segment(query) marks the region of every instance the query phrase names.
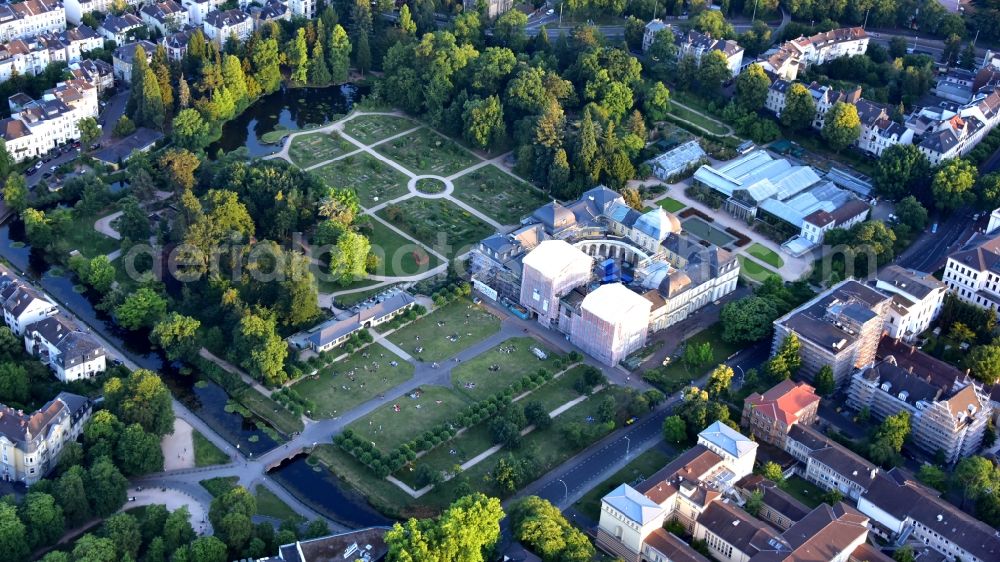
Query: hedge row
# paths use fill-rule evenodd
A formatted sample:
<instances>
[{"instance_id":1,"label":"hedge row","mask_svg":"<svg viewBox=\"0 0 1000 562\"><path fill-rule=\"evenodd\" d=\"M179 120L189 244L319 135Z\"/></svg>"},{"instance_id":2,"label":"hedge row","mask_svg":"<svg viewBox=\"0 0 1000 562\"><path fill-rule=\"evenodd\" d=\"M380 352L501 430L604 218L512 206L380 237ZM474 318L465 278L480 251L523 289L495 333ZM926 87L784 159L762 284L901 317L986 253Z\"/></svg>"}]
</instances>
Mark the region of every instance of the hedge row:
<instances>
[{"instance_id":1,"label":"hedge row","mask_svg":"<svg viewBox=\"0 0 1000 562\"><path fill-rule=\"evenodd\" d=\"M535 373L524 376L499 393L491 397L469 405L452 419L441 423L412 440L398 447L385 456L368 440L357 436L349 429L336 436L332 442L370 468L378 478L383 478L397 471L407 463L416 459L417 453L431 450L454 437L460 428L468 428L489 419L511 403L513 397L525 391L537 389L552 379L554 375L543 368Z\"/></svg>"},{"instance_id":2,"label":"hedge row","mask_svg":"<svg viewBox=\"0 0 1000 562\"><path fill-rule=\"evenodd\" d=\"M311 400L304 398L295 390L289 387L285 387L272 393L271 397L277 402L293 413L299 416L303 415L303 413L315 410L315 403Z\"/></svg>"}]
</instances>

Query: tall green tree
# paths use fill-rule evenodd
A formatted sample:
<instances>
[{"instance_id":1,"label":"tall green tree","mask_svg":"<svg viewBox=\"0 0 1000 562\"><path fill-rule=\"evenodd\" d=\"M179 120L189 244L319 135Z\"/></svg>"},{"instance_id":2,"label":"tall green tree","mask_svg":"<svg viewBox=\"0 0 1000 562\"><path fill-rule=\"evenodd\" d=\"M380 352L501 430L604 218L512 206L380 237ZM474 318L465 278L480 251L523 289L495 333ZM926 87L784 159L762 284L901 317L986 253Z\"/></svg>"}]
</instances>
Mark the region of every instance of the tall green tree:
<instances>
[{"instance_id":1,"label":"tall green tree","mask_svg":"<svg viewBox=\"0 0 1000 562\"><path fill-rule=\"evenodd\" d=\"M136 116L135 121L138 121L138 113L142 105L144 93L143 94L146 78L146 71L149 70L149 62L147 54L142 46L140 45L135 48L130 78L130 89L125 111L126 115Z\"/></svg>"},{"instance_id":2,"label":"tall green tree","mask_svg":"<svg viewBox=\"0 0 1000 562\"><path fill-rule=\"evenodd\" d=\"M291 69L290 79L294 82L302 84L306 83L308 78L309 60L304 28L299 28L295 36L287 45L286 52L288 63Z\"/></svg>"},{"instance_id":3,"label":"tall green tree","mask_svg":"<svg viewBox=\"0 0 1000 562\"><path fill-rule=\"evenodd\" d=\"M137 330L151 327L166 313L167 301L150 287L141 287L134 292L127 296L125 300L115 308L115 315L117 323L128 330Z\"/></svg>"},{"instance_id":4,"label":"tall green tree","mask_svg":"<svg viewBox=\"0 0 1000 562\"><path fill-rule=\"evenodd\" d=\"M873 176L873 183L879 195L894 200L919 190L921 185L926 186L930 171L930 164L926 157L916 146L909 144L897 144L886 149L878 159Z\"/></svg>"},{"instance_id":5,"label":"tall green tree","mask_svg":"<svg viewBox=\"0 0 1000 562\"><path fill-rule=\"evenodd\" d=\"M821 396L826 397L830 396L835 391L836 383L832 368L828 365L824 365L814 378L813 384L817 393Z\"/></svg>"},{"instance_id":6,"label":"tall green tree","mask_svg":"<svg viewBox=\"0 0 1000 562\"><path fill-rule=\"evenodd\" d=\"M202 323L195 318L182 315L176 312L172 312L156 324L150 335L150 339L162 348L169 359L174 360L193 357L198 351L200 344L198 337L198 331Z\"/></svg>"},{"instance_id":7,"label":"tall green tree","mask_svg":"<svg viewBox=\"0 0 1000 562\"><path fill-rule=\"evenodd\" d=\"M335 25L330 31L329 48L327 55L331 79L335 83L340 83L344 82L348 79L352 46L348 35L344 28L339 25Z\"/></svg>"},{"instance_id":8,"label":"tall green tree","mask_svg":"<svg viewBox=\"0 0 1000 562\"><path fill-rule=\"evenodd\" d=\"M505 136L505 126L502 107L499 98L495 95L482 99L471 100L465 103L464 119L465 123L465 139L478 148L491 148L497 145Z\"/></svg>"},{"instance_id":9,"label":"tall green tree","mask_svg":"<svg viewBox=\"0 0 1000 562\"><path fill-rule=\"evenodd\" d=\"M146 431L155 435L162 436L173 432L174 418L171 393L157 373L144 369L136 369L126 379L112 378L105 382L103 389L106 407L125 424L137 423Z\"/></svg>"},{"instance_id":10,"label":"tall green tree","mask_svg":"<svg viewBox=\"0 0 1000 562\"><path fill-rule=\"evenodd\" d=\"M94 514L101 517L106 517L116 512L125 502L127 498L127 490L128 482L115 466L110 458L104 457L96 460L89 470L85 481L88 499Z\"/></svg>"},{"instance_id":11,"label":"tall green tree","mask_svg":"<svg viewBox=\"0 0 1000 562\"><path fill-rule=\"evenodd\" d=\"M29 492L20 507L20 517L25 526L29 547L33 549L53 544L63 535L65 522L62 509L56 502L52 495L40 492Z\"/></svg>"},{"instance_id":12,"label":"tall green tree","mask_svg":"<svg viewBox=\"0 0 1000 562\"><path fill-rule=\"evenodd\" d=\"M784 107L781 112L781 120L782 124L795 130L800 130L809 126L815 117L816 113L816 108L814 99L808 89L800 83L795 82L791 85L786 94Z\"/></svg>"},{"instance_id":13,"label":"tall green tree","mask_svg":"<svg viewBox=\"0 0 1000 562\"><path fill-rule=\"evenodd\" d=\"M28 199L29 191L27 187L25 177L20 174L11 174L6 177L3 195L4 201L8 208L18 213L22 213L28 206Z\"/></svg>"},{"instance_id":14,"label":"tall green tree","mask_svg":"<svg viewBox=\"0 0 1000 562\"><path fill-rule=\"evenodd\" d=\"M771 85L771 81L766 74L761 66L757 64L752 64L736 78L736 101L743 108L748 111L757 111L763 108L765 102Z\"/></svg>"},{"instance_id":15,"label":"tall green tree","mask_svg":"<svg viewBox=\"0 0 1000 562\"><path fill-rule=\"evenodd\" d=\"M710 50L702 56L700 65L697 75L698 83L702 92L706 94L715 95L724 83L732 77L732 73L728 65L728 60L722 52L717 50Z\"/></svg>"},{"instance_id":16,"label":"tall green tree","mask_svg":"<svg viewBox=\"0 0 1000 562\"><path fill-rule=\"evenodd\" d=\"M325 58L322 42L317 40L314 45L309 68L309 82L314 85L325 85L331 81L331 77L326 57Z\"/></svg>"},{"instance_id":17,"label":"tall green tree","mask_svg":"<svg viewBox=\"0 0 1000 562\"><path fill-rule=\"evenodd\" d=\"M500 536L499 522L504 516L499 500L478 493L457 499L438 519L410 520L402 524L397 523L386 533L385 538L389 551L388 558L392 560L447 560L460 559L466 562L482 562Z\"/></svg>"},{"instance_id":18,"label":"tall green tree","mask_svg":"<svg viewBox=\"0 0 1000 562\"><path fill-rule=\"evenodd\" d=\"M279 50L277 41L273 38L254 41L250 55L253 78L265 94L273 92L279 88L281 81Z\"/></svg>"},{"instance_id":19,"label":"tall green tree","mask_svg":"<svg viewBox=\"0 0 1000 562\"><path fill-rule=\"evenodd\" d=\"M971 162L962 158L957 158L948 161L941 165L934 174L931 184L931 191L933 195L936 208L944 212L950 212L962 206L973 202L975 196L973 191L978 175L978 170Z\"/></svg>"},{"instance_id":20,"label":"tall green tree","mask_svg":"<svg viewBox=\"0 0 1000 562\"><path fill-rule=\"evenodd\" d=\"M248 313L244 314L240 321L239 326L234 332L233 356L240 359L240 364L252 375L269 385L276 386L284 383L287 378L284 368L284 362L289 352L284 341L276 332L276 324L273 314Z\"/></svg>"},{"instance_id":21,"label":"tall green tree","mask_svg":"<svg viewBox=\"0 0 1000 562\"><path fill-rule=\"evenodd\" d=\"M910 412L902 411L885 419L875 434L871 443L869 453L872 460L884 466L894 463L899 454L906 439L910 433Z\"/></svg>"},{"instance_id":22,"label":"tall green tree","mask_svg":"<svg viewBox=\"0 0 1000 562\"><path fill-rule=\"evenodd\" d=\"M139 522L133 515L126 513L118 513L106 519L103 525L103 534L114 543L115 549L120 556L134 560L138 559L138 553L142 543L142 536Z\"/></svg>"},{"instance_id":23,"label":"tall green tree","mask_svg":"<svg viewBox=\"0 0 1000 562\"><path fill-rule=\"evenodd\" d=\"M854 143L859 139L861 131L861 122L855 105L837 101L825 114L823 128L821 132L823 137L835 151L840 151Z\"/></svg>"}]
</instances>

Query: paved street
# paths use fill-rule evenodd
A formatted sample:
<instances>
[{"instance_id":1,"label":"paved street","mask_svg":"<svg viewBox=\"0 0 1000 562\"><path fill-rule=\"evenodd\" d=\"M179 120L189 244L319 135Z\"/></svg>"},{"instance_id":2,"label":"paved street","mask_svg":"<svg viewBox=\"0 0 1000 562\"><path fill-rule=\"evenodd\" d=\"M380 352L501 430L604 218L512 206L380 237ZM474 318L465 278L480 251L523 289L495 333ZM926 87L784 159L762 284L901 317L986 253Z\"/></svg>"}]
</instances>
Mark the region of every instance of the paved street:
<instances>
[{"instance_id":1,"label":"paved street","mask_svg":"<svg viewBox=\"0 0 1000 562\"><path fill-rule=\"evenodd\" d=\"M931 233L930 227L920 236L913 243L893 261L901 266L923 272L932 273L945 265L948 254L954 251L967 241L976 232L976 224L972 219L973 209L967 207L954 211L949 217L938 221L938 233ZM931 224L936 219L931 218Z\"/></svg>"}]
</instances>

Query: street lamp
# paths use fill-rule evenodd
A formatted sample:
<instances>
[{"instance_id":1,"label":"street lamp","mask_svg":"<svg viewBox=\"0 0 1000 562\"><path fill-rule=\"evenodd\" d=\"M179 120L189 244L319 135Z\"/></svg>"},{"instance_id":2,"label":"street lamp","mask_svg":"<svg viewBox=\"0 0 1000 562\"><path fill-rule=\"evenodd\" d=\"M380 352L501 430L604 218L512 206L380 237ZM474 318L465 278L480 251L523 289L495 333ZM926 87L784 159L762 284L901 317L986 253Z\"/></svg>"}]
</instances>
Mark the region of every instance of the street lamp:
<instances>
[{"instance_id":1,"label":"street lamp","mask_svg":"<svg viewBox=\"0 0 1000 562\"><path fill-rule=\"evenodd\" d=\"M559 478L558 482L562 483L564 487L564 503L569 500L568 499L568 487L564 480L560 479Z\"/></svg>"},{"instance_id":2,"label":"street lamp","mask_svg":"<svg viewBox=\"0 0 1000 562\"><path fill-rule=\"evenodd\" d=\"M759 0L755 0L754 8L753 10L751 22L753 23L755 20L755 16L758 3Z\"/></svg>"},{"instance_id":3,"label":"street lamp","mask_svg":"<svg viewBox=\"0 0 1000 562\"><path fill-rule=\"evenodd\" d=\"M626 452L626 459L628 458L630 449L630 438L627 436L623 436L626 441L627 445Z\"/></svg>"}]
</instances>

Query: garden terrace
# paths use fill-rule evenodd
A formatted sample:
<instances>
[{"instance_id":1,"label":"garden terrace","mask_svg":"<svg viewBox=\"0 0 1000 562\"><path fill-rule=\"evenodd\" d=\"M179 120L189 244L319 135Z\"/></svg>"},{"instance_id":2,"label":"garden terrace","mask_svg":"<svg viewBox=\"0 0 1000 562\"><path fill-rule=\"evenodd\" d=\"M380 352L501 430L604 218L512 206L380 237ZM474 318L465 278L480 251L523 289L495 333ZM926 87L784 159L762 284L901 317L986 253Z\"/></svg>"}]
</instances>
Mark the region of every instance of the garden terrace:
<instances>
[{"instance_id":1,"label":"garden terrace","mask_svg":"<svg viewBox=\"0 0 1000 562\"><path fill-rule=\"evenodd\" d=\"M480 240L493 233L494 229L464 209L445 199L423 199L414 197L395 203L377 212L378 216L400 229L427 246L451 259L467 251Z\"/></svg>"},{"instance_id":2,"label":"garden terrace","mask_svg":"<svg viewBox=\"0 0 1000 562\"><path fill-rule=\"evenodd\" d=\"M377 146L376 150L418 175L437 175L446 177L457 173L469 167L478 161L478 158L460 145L428 128L424 127L413 132Z\"/></svg>"},{"instance_id":3,"label":"garden terrace","mask_svg":"<svg viewBox=\"0 0 1000 562\"><path fill-rule=\"evenodd\" d=\"M488 165L462 175L454 180L454 197L481 211L501 224L518 224L522 218L531 214L534 210L548 202L539 190L492 165Z\"/></svg>"},{"instance_id":4,"label":"garden terrace","mask_svg":"<svg viewBox=\"0 0 1000 562\"><path fill-rule=\"evenodd\" d=\"M304 168L344 155L357 149L355 145L344 139L336 132L328 133L312 133L293 137L289 150L289 156L295 165Z\"/></svg>"},{"instance_id":5,"label":"garden terrace","mask_svg":"<svg viewBox=\"0 0 1000 562\"><path fill-rule=\"evenodd\" d=\"M344 125L344 133L364 144L370 145L403 132L419 126L416 122L404 117L391 115L366 114L357 116L347 121Z\"/></svg>"},{"instance_id":6,"label":"garden terrace","mask_svg":"<svg viewBox=\"0 0 1000 562\"><path fill-rule=\"evenodd\" d=\"M310 170L331 187L354 189L362 206L371 207L402 196L408 193L407 185L408 179L404 174L366 153L359 153Z\"/></svg>"}]
</instances>

